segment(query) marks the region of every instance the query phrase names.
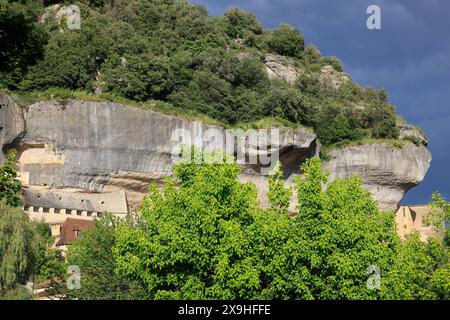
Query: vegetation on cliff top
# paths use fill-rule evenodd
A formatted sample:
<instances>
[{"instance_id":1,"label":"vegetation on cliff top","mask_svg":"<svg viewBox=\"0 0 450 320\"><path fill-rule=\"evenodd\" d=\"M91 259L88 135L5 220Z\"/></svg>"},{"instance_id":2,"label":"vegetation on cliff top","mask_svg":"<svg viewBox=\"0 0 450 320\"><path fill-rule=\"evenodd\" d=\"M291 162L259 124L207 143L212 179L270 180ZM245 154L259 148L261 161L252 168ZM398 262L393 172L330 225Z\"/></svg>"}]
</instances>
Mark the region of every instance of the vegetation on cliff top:
<instances>
[{"instance_id":1,"label":"vegetation on cliff top","mask_svg":"<svg viewBox=\"0 0 450 320\"><path fill-rule=\"evenodd\" d=\"M279 118L292 123L314 128L323 144L328 145L347 140L354 141L365 137L378 138L398 138L395 109L389 104L386 91L360 87L349 79L337 87L321 81L320 69L328 64L339 73L343 68L336 58L322 56L314 46L305 46L304 36L292 26L282 25L273 30L263 28L255 15L235 8L230 9L222 16L210 17L204 7L190 4L183 0L162 0L74 1L81 8L81 29L68 29L64 19L57 18L59 9L51 5L58 2L33 0L18 1L0 0L0 15L1 42L0 85L14 91L27 92L42 92L52 88L62 88L96 94L100 92L112 99L119 97L139 103L159 101L162 110L194 116L205 115L223 125L235 125L263 119ZM301 71L296 82L289 84L282 80L269 78L264 69L264 62L267 52L289 57Z\"/></svg>"}]
</instances>

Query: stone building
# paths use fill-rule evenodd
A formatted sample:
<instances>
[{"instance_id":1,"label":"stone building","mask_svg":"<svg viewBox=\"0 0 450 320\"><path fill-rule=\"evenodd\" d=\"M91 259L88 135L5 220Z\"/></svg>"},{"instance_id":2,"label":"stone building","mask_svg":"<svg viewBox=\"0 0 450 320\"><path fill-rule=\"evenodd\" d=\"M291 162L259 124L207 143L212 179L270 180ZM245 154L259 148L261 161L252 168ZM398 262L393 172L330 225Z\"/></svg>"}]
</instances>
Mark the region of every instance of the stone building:
<instances>
[{"instance_id":1,"label":"stone building","mask_svg":"<svg viewBox=\"0 0 450 320\"><path fill-rule=\"evenodd\" d=\"M118 217L125 217L129 214L129 210L125 193L124 191L120 191L111 193L96 193L76 192L58 191L51 189L24 188L22 193L25 201L24 209L29 215L32 220L49 224L51 227L51 232L53 237L57 238L61 236L61 228L63 224L69 218L80 220L92 221L95 217L100 217L105 213L110 213Z\"/></svg>"},{"instance_id":2,"label":"stone building","mask_svg":"<svg viewBox=\"0 0 450 320\"><path fill-rule=\"evenodd\" d=\"M80 237L83 230L88 229L92 227L94 222L89 220L85 220L73 218L67 218L64 222L60 228L59 233L59 237L56 237L56 242L55 246L65 253L69 244L76 240Z\"/></svg>"},{"instance_id":3,"label":"stone building","mask_svg":"<svg viewBox=\"0 0 450 320\"><path fill-rule=\"evenodd\" d=\"M435 227L427 224L426 219L432 210L430 206L426 205L416 205L412 206L402 206L397 210L396 215L397 234L398 234L400 238L405 239L409 235L414 232L418 232L422 241L426 241L432 236L437 235L438 231Z\"/></svg>"}]
</instances>

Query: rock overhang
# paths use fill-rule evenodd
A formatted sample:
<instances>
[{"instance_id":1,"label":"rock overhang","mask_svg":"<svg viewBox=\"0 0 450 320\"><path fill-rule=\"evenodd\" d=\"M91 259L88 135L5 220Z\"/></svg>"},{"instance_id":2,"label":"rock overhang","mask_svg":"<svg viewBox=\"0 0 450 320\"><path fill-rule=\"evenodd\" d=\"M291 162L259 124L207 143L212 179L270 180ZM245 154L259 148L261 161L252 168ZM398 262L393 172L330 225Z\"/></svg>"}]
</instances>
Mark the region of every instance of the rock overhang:
<instances>
[{"instance_id":1,"label":"rock overhang","mask_svg":"<svg viewBox=\"0 0 450 320\"><path fill-rule=\"evenodd\" d=\"M147 189L145 185L152 181L162 181L163 177L171 174L173 165L172 152L180 141L173 138L177 130L187 130L192 142L198 140L199 135L209 131L221 133L224 140L210 144L207 149L226 149L223 143L229 133L224 128L136 107L126 106L118 103L74 100L38 102L23 109L16 105L9 95L2 93L0 97L0 134L0 161L8 149L15 148L19 151L18 158L19 169L27 178L30 185L44 185L57 188L75 188L97 192L123 190L137 197L136 204ZM394 210L405 193L423 180L431 161L431 154L426 147L405 142L403 148L394 148L386 143L372 143L338 149L330 153L330 160L324 162L324 167L331 172L331 179L342 178L356 174L361 176L364 186L371 191L382 209ZM245 144L247 155L267 156L276 151L287 178L300 174L299 165L307 158L318 156L320 145L313 131L305 128L291 129L277 127L278 133L278 143L275 149L269 139L263 151L248 136ZM242 180L256 183L260 195L267 193L267 178L260 170L265 168L265 175L271 167L260 163L249 164L243 163ZM268 204L264 196L259 198L263 204Z\"/></svg>"}]
</instances>

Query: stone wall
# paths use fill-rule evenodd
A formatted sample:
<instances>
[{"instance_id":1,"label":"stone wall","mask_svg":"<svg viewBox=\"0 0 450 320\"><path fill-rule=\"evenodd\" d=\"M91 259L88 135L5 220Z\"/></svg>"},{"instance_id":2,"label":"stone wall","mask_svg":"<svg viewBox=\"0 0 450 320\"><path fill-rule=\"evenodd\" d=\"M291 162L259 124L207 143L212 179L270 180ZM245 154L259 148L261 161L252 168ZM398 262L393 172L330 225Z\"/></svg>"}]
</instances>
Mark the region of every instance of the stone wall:
<instances>
[{"instance_id":1,"label":"stone wall","mask_svg":"<svg viewBox=\"0 0 450 320\"><path fill-rule=\"evenodd\" d=\"M427 241L430 237L434 236L443 237L435 227L428 224L426 220L430 213L432 209L429 205L417 205L413 206L402 206L397 210L396 214L397 234L403 239L417 231L422 241Z\"/></svg>"}]
</instances>

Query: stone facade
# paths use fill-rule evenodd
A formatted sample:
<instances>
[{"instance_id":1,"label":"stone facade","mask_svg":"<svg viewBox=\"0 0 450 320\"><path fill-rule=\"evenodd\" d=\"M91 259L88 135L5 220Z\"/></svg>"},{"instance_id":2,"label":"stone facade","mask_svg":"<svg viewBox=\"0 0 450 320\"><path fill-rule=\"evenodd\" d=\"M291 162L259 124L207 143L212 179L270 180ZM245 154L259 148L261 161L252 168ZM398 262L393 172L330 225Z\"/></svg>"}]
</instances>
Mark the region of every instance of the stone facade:
<instances>
[{"instance_id":1,"label":"stone facade","mask_svg":"<svg viewBox=\"0 0 450 320\"><path fill-rule=\"evenodd\" d=\"M429 215L432 209L427 205L416 205L414 206L402 206L398 209L396 213L396 217L397 233L401 239L405 239L409 235L415 232L418 232L421 240L426 241L432 236L439 236L438 231L434 226L429 226L426 221L427 216Z\"/></svg>"},{"instance_id":2,"label":"stone facade","mask_svg":"<svg viewBox=\"0 0 450 320\"><path fill-rule=\"evenodd\" d=\"M51 233L52 237L58 240L61 235L61 231L64 224L71 219L73 220L90 222L106 213L111 213L117 217L126 217L129 213L126 196L124 191L109 193L91 193L76 191L69 192L65 191L33 187L35 188L25 187L22 192L25 200L24 209L28 214L32 220L50 225Z\"/></svg>"},{"instance_id":3,"label":"stone facade","mask_svg":"<svg viewBox=\"0 0 450 320\"><path fill-rule=\"evenodd\" d=\"M126 198L124 190L112 193L103 193L71 192L47 189L24 188L22 192L25 200L24 210L29 213L33 219L43 218L48 223L60 222L60 219L69 216L88 220L92 220L96 217L100 217L104 213L111 213L117 216L123 217L127 216L129 212Z\"/></svg>"}]
</instances>

